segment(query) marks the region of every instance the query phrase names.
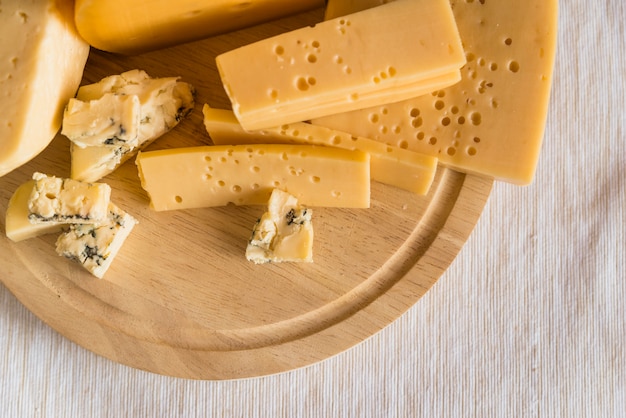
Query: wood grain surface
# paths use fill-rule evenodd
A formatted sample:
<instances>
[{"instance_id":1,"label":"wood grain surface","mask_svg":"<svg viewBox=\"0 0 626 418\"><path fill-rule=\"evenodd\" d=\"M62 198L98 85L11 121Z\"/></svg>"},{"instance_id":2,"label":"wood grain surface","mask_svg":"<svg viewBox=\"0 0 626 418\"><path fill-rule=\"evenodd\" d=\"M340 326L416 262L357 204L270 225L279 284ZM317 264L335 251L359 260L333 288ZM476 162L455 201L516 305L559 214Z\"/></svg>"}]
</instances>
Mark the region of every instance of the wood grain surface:
<instances>
[{"instance_id":1,"label":"wood grain surface","mask_svg":"<svg viewBox=\"0 0 626 418\"><path fill-rule=\"evenodd\" d=\"M440 168L428 196L419 196L377 183L372 184L372 208L355 210L314 208L315 243L313 264L278 264L257 266L245 260L245 249L253 224L264 209L260 207L233 207L160 212L150 210L146 193L141 189L134 162L130 161L104 180L113 187L112 200L140 221L103 280L95 279L80 267L59 256L54 251L55 234L12 244L4 235L4 215L11 193L37 170L59 176L69 176L69 142L59 135L39 157L0 180L0 280L25 306L62 335L96 353L120 363L159 374L196 379L228 379L271 374L297 368L325 359L365 340L395 320L428 291L457 255L476 223L491 190L492 180ZM153 77L178 76L197 87L197 103L192 115L148 149L156 149L211 144L202 124L201 106L205 103L217 108L230 107L214 65L215 55L247 43L322 20L322 9L290 18L198 42L135 56L121 56L92 50L82 83L91 83L109 75L136 68L145 70Z\"/></svg>"}]
</instances>

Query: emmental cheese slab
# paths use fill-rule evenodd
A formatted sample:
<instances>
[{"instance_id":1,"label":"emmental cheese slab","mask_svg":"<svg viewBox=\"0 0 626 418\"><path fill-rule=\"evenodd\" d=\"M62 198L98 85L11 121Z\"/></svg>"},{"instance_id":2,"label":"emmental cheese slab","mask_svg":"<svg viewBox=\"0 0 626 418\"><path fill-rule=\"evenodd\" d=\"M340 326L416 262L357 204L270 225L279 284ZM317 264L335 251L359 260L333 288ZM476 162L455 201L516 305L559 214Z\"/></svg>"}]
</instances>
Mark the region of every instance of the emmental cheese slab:
<instances>
[{"instance_id":1,"label":"emmental cheese slab","mask_svg":"<svg viewBox=\"0 0 626 418\"><path fill-rule=\"evenodd\" d=\"M29 161L46 148L55 136L61 125L63 110L68 100L73 97L81 81L90 46L77 34L73 19L73 0L41 0L37 1L4 1L0 7L0 111L0 177Z\"/></svg>"},{"instance_id":2,"label":"emmental cheese slab","mask_svg":"<svg viewBox=\"0 0 626 418\"><path fill-rule=\"evenodd\" d=\"M432 89L432 80L459 70L465 63L465 57L450 5L448 0L398 0L385 5L327 21L256 42L219 55L216 61L223 84L237 118L246 130L261 129L371 106L375 104L406 99L424 91L423 82L430 83L426 90Z\"/></svg>"},{"instance_id":3,"label":"emmental cheese slab","mask_svg":"<svg viewBox=\"0 0 626 418\"><path fill-rule=\"evenodd\" d=\"M361 151L370 154L371 162L370 173L373 180L419 194L426 194L432 184L437 168L437 161L435 157L429 156L361 137L356 137L348 133L335 130L302 122L282 125L278 127L255 131L245 131L240 125L232 111L221 109L214 109L205 104L203 108L204 124L214 144L219 145L278 143L309 144L328 146Z\"/></svg>"},{"instance_id":4,"label":"emmental cheese slab","mask_svg":"<svg viewBox=\"0 0 626 418\"><path fill-rule=\"evenodd\" d=\"M142 186L149 195L151 207L158 211L230 205L266 205L273 189L278 188L296 197L304 206L367 208L370 203L370 156L363 152L307 145L260 144L262 145L204 146L140 152L136 159Z\"/></svg>"},{"instance_id":5,"label":"emmental cheese slab","mask_svg":"<svg viewBox=\"0 0 626 418\"><path fill-rule=\"evenodd\" d=\"M437 157L441 163L460 171L479 174L520 185L526 185L532 182L539 157L547 115L556 46L558 0L532 0L522 3L511 0L491 1L460 1L452 0L451 4L467 57L467 63L462 70L462 80L457 84L426 95L395 103L314 119L314 124L344 131ZM367 5L372 6L375 1L367 1Z\"/></svg>"}]
</instances>

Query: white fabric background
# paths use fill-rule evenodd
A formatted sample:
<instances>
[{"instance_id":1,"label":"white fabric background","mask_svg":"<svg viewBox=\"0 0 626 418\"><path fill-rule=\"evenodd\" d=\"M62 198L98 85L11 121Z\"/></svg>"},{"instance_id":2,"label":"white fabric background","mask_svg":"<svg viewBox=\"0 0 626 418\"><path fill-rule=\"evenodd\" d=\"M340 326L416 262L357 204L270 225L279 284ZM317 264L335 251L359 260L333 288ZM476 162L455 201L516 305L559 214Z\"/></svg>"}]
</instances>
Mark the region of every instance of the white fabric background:
<instances>
[{"instance_id":1,"label":"white fabric background","mask_svg":"<svg viewBox=\"0 0 626 418\"><path fill-rule=\"evenodd\" d=\"M624 0L563 0L560 6L559 41L552 98L543 150L534 185L524 188L497 183L480 221L458 258L429 293L395 323L353 349L313 366L275 376L235 381L209 382L174 379L131 369L98 357L60 336L27 311L6 289L0 285L0 417L272 416L459 417L463 416L524 417L626 417L626 173L626 96L626 8Z\"/></svg>"}]
</instances>

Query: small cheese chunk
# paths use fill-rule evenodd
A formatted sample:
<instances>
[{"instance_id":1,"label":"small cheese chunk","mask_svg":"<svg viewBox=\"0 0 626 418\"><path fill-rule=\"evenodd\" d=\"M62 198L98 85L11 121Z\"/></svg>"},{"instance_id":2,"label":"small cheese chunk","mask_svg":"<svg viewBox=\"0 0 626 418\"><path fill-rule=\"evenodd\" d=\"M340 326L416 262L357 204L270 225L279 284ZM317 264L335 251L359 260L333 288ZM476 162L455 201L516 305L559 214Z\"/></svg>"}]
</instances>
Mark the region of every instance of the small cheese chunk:
<instances>
[{"instance_id":1,"label":"small cheese chunk","mask_svg":"<svg viewBox=\"0 0 626 418\"><path fill-rule=\"evenodd\" d=\"M142 186L148 192L152 208L158 211L227 205L231 203L238 205L254 205L265 204L274 188L279 188L293 195L303 204L312 206L367 208L370 203L370 156L364 152L308 145L256 144L258 145L206 146L140 152L136 159Z\"/></svg>"},{"instance_id":2,"label":"small cheese chunk","mask_svg":"<svg viewBox=\"0 0 626 418\"><path fill-rule=\"evenodd\" d=\"M264 213L255 225L251 238L246 249L246 259L260 265L269 262L313 262L313 241L312 210L299 205L295 197L278 189L273 189L268 205L268 211Z\"/></svg>"},{"instance_id":3,"label":"small cheese chunk","mask_svg":"<svg viewBox=\"0 0 626 418\"><path fill-rule=\"evenodd\" d=\"M460 38L448 0L397 0L376 8L362 11L276 36L226 52L216 58L218 70L236 116L245 130L254 130L296 122L409 98L433 89L433 79L458 72L466 61Z\"/></svg>"},{"instance_id":4,"label":"small cheese chunk","mask_svg":"<svg viewBox=\"0 0 626 418\"><path fill-rule=\"evenodd\" d=\"M68 100L74 96L81 81L90 46L78 34L74 25L72 0L38 0L34 1L2 1L0 9L0 89L2 93L0 99L0 177L34 158L53 140L61 125L63 110Z\"/></svg>"},{"instance_id":5,"label":"small cheese chunk","mask_svg":"<svg viewBox=\"0 0 626 418\"><path fill-rule=\"evenodd\" d=\"M78 180L87 181L96 181L112 172L123 163L135 155L141 149L146 147L158 138L171 130L193 110L195 90L190 84L180 81L175 77L152 78L143 70L131 70L118 75L109 76L96 83L83 86L78 90L76 99L82 101L89 101L101 99L104 95L137 96L140 104L140 120L138 128L136 145L131 146L127 143L112 145L81 147L72 142L71 146L71 177Z\"/></svg>"},{"instance_id":6,"label":"small cheese chunk","mask_svg":"<svg viewBox=\"0 0 626 418\"><path fill-rule=\"evenodd\" d=\"M70 139L73 143L79 147L110 145L125 146L129 149L137 146L141 112L139 98L135 95L119 95L108 93L97 99L86 101L71 98L64 112L62 129L61 133Z\"/></svg>"},{"instance_id":7,"label":"small cheese chunk","mask_svg":"<svg viewBox=\"0 0 626 418\"><path fill-rule=\"evenodd\" d=\"M56 242L56 253L79 263L92 274L101 279L106 272L137 222L133 217L110 202L106 218L100 224L71 224L69 231L60 235Z\"/></svg>"},{"instance_id":8,"label":"small cheese chunk","mask_svg":"<svg viewBox=\"0 0 626 418\"><path fill-rule=\"evenodd\" d=\"M35 184L35 180L29 180L18 187L10 199L8 205L6 212L6 236L13 241L17 242L28 239L47 234L60 232L63 228L63 224L57 223L38 223L34 224L30 221L28 203Z\"/></svg>"},{"instance_id":9,"label":"small cheese chunk","mask_svg":"<svg viewBox=\"0 0 626 418\"><path fill-rule=\"evenodd\" d=\"M35 183L28 201L29 219L31 223L98 223L106 218L110 201L111 189L109 185L102 183L88 183L70 179L60 178L39 173L33 173L33 179Z\"/></svg>"},{"instance_id":10,"label":"small cheese chunk","mask_svg":"<svg viewBox=\"0 0 626 418\"><path fill-rule=\"evenodd\" d=\"M286 143L324 145L369 153L371 158L371 165L370 172L372 180L377 181L419 194L426 194L433 182L437 167L437 158L406 150L362 137L355 137L347 133L301 122L283 125L276 128L269 128L258 131L245 131L238 122L232 111L211 108L206 104L203 108L204 124L214 144L219 145L225 145L263 143Z\"/></svg>"}]
</instances>

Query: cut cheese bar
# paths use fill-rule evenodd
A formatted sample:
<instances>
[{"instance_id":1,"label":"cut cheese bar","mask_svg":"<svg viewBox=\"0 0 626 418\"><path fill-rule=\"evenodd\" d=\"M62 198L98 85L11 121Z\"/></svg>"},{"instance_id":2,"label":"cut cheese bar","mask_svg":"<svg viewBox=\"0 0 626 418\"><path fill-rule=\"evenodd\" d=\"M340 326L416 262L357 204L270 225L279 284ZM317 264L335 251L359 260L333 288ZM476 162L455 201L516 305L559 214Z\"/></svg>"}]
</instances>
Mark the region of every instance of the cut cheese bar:
<instances>
[{"instance_id":1,"label":"cut cheese bar","mask_svg":"<svg viewBox=\"0 0 626 418\"><path fill-rule=\"evenodd\" d=\"M312 210L300 205L295 197L279 189L273 189L268 204L268 209L255 224L252 235L246 249L246 258L256 264L262 264L270 262L313 262L313 241L314 235L312 221Z\"/></svg>"},{"instance_id":2,"label":"cut cheese bar","mask_svg":"<svg viewBox=\"0 0 626 418\"><path fill-rule=\"evenodd\" d=\"M516 184L524 185L532 182L542 143L548 107L556 44L557 26L557 0L532 0L523 2L502 0L485 2L450 1L463 42L468 64L463 69L461 82L431 94L396 103L314 119L314 124L348 132L437 157L441 163L461 171L484 175Z\"/></svg>"},{"instance_id":3,"label":"cut cheese bar","mask_svg":"<svg viewBox=\"0 0 626 418\"><path fill-rule=\"evenodd\" d=\"M110 201L111 190L110 186L104 183L88 183L70 179L60 178L39 173L33 173L34 186L28 200L29 220L33 223L97 223L106 218Z\"/></svg>"},{"instance_id":4,"label":"cut cheese bar","mask_svg":"<svg viewBox=\"0 0 626 418\"><path fill-rule=\"evenodd\" d=\"M41 152L53 140L61 125L63 110L68 100L74 96L81 80L90 47L76 32L73 19L73 0L39 0L30 2L16 1L4 1L0 7L0 90L3 94L0 98L0 177L29 161Z\"/></svg>"},{"instance_id":5,"label":"cut cheese bar","mask_svg":"<svg viewBox=\"0 0 626 418\"><path fill-rule=\"evenodd\" d=\"M133 217L115 205L110 202L106 217L100 224L74 224L70 225L69 231L60 235L56 242L56 253L77 262L97 278L102 278L111 265L114 259L137 222Z\"/></svg>"},{"instance_id":6,"label":"cut cheese bar","mask_svg":"<svg viewBox=\"0 0 626 418\"><path fill-rule=\"evenodd\" d=\"M205 146L145 152L140 152L136 159L142 186L150 197L151 207L157 211L226 205L230 203L238 205L255 205L266 204L273 189L278 188L293 195L304 205L313 206L367 208L370 202L370 159L368 154L357 151L307 145L291 145L266 144L262 145Z\"/></svg>"},{"instance_id":7,"label":"cut cheese bar","mask_svg":"<svg viewBox=\"0 0 626 418\"><path fill-rule=\"evenodd\" d=\"M464 65L465 57L450 5L448 0L398 0L389 4L320 23L313 27L303 28L254 43L219 55L216 60L219 72L237 118L246 130L262 129L340 112L413 97L419 91L432 89L432 80L449 75Z\"/></svg>"},{"instance_id":8,"label":"cut cheese bar","mask_svg":"<svg viewBox=\"0 0 626 418\"><path fill-rule=\"evenodd\" d=\"M232 111L211 108L205 104L203 108L205 126L214 144L219 145L226 145L260 143L283 143L324 145L369 153L371 160L371 179L419 194L427 193L434 178L437 167L437 158L406 150L361 137L355 137L347 133L305 123L299 122L258 131L245 131L238 122Z\"/></svg>"},{"instance_id":9,"label":"cut cheese bar","mask_svg":"<svg viewBox=\"0 0 626 418\"><path fill-rule=\"evenodd\" d=\"M183 0L172 1L168 0L76 0L76 23L82 36L93 46L106 51L132 54L188 42L239 29L293 14L302 12L324 6L324 0Z\"/></svg>"}]
</instances>

